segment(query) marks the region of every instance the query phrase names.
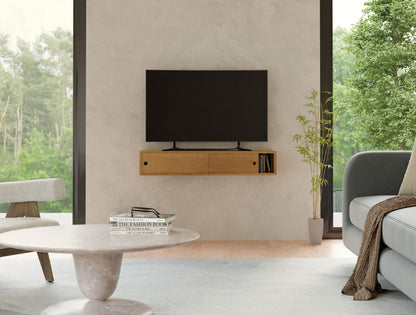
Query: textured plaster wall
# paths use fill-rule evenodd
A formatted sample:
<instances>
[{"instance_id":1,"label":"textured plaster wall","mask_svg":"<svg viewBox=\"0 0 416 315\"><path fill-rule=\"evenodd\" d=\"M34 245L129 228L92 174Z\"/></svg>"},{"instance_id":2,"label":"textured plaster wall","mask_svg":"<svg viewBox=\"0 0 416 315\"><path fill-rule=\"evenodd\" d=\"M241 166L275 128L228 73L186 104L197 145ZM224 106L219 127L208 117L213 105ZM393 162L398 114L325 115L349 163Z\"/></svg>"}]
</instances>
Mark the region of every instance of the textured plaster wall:
<instances>
[{"instance_id":1,"label":"textured plaster wall","mask_svg":"<svg viewBox=\"0 0 416 315\"><path fill-rule=\"evenodd\" d=\"M319 0L87 0L87 223L104 223L110 212L128 210L133 205L152 206L164 212L173 212L177 214L176 226L193 229L201 233L201 239L222 240L254 240L307 239L306 219L312 215L307 168L300 160L291 141L292 135L299 131L295 119L311 89L319 87ZM145 143L145 73L146 69L268 69L269 142L241 144L254 149L269 149L277 151L277 176L139 176L139 150L168 148L171 143ZM233 146L235 143L191 143L195 147Z\"/></svg>"}]
</instances>

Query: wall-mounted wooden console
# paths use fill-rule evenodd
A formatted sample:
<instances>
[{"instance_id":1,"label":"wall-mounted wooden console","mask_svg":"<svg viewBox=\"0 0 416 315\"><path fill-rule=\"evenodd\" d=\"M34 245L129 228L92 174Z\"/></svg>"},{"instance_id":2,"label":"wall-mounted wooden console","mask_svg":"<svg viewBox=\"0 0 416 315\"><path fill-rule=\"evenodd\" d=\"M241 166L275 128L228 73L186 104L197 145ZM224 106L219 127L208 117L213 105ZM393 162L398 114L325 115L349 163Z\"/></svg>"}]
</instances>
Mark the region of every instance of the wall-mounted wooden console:
<instances>
[{"instance_id":1,"label":"wall-mounted wooden console","mask_svg":"<svg viewBox=\"0 0 416 315\"><path fill-rule=\"evenodd\" d=\"M276 175L276 151L140 151L140 174L143 175Z\"/></svg>"}]
</instances>

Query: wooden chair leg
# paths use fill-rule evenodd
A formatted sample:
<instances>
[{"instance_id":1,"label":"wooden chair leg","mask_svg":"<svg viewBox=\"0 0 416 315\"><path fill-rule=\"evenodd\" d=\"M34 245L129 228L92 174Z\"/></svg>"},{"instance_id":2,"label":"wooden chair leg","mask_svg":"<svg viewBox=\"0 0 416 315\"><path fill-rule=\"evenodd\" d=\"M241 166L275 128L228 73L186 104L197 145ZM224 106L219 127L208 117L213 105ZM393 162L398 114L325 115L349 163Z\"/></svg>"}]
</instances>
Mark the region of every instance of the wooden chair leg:
<instances>
[{"instance_id":1,"label":"wooden chair leg","mask_svg":"<svg viewBox=\"0 0 416 315\"><path fill-rule=\"evenodd\" d=\"M12 202L9 207L6 216L7 218L12 217L40 217L40 211L39 213L38 203L35 201L30 201L28 202Z\"/></svg>"},{"instance_id":2,"label":"wooden chair leg","mask_svg":"<svg viewBox=\"0 0 416 315\"><path fill-rule=\"evenodd\" d=\"M55 281L54 280L53 274L48 253L38 252L37 253L46 281L51 282Z\"/></svg>"}]
</instances>

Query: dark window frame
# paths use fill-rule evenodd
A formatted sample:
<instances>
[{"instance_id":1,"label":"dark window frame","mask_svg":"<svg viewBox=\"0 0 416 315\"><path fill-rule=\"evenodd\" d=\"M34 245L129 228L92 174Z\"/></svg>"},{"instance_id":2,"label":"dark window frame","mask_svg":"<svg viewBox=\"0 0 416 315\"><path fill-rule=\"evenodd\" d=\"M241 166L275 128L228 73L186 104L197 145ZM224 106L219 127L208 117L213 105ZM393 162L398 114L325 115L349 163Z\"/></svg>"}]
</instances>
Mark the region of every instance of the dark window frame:
<instances>
[{"instance_id":1,"label":"dark window frame","mask_svg":"<svg viewBox=\"0 0 416 315\"><path fill-rule=\"evenodd\" d=\"M86 190L86 0L74 0L73 23L73 90L73 224L85 224L86 220L86 198L85 194Z\"/></svg>"},{"instance_id":2,"label":"dark window frame","mask_svg":"<svg viewBox=\"0 0 416 315\"><path fill-rule=\"evenodd\" d=\"M325 99L331 95L333 91L333 30L332 17L333 19L332 0L320 0L320 88L322 92L328 92L331 94L323 93L321 95L321 101L325 102ZM331 167L330 169L327 169L325 177L328 182L328 184L322 188L321 209L321 215L324 220L324 233L323 237L329 239L338 239L342 238L342 228L333 226L333 171ZM329 163L333 166L333 151L331 147L330 152ZM327 109L331 111L333 110L333 106L332 102L327 102Z\"/></svg>"}]
</instances>

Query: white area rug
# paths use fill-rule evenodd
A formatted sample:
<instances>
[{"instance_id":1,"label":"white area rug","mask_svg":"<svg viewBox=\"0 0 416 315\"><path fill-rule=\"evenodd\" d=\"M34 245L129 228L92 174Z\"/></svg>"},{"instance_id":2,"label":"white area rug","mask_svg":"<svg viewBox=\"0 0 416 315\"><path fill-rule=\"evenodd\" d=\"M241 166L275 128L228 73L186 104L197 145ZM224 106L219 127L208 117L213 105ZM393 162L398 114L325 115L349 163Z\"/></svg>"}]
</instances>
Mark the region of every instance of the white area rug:
<instances>
[{"instance_id":1,"label":"white area rug","mask_svg":"<svg viewBox=\"0 0 416 315\"><path fill-rule=\"evenodd\" d=\"M312 259L124 259L118 288L112 297L137 300L151 306L157 314L194 315L222 315L245 314L249 315L306 314L416 314L416 304L381 278L382 286L391 290L370 301L353 301L351 296L343 296L340 292L352 270L356 260L350 259L310 258ZM49 305L64 301L83 297L76 283L72 258L51 258L56 282L50 284L45 282L36 257L26 256L22 258L8 257L0 259L0 314L38 314Z\"/></svg>"}]
</instances>

